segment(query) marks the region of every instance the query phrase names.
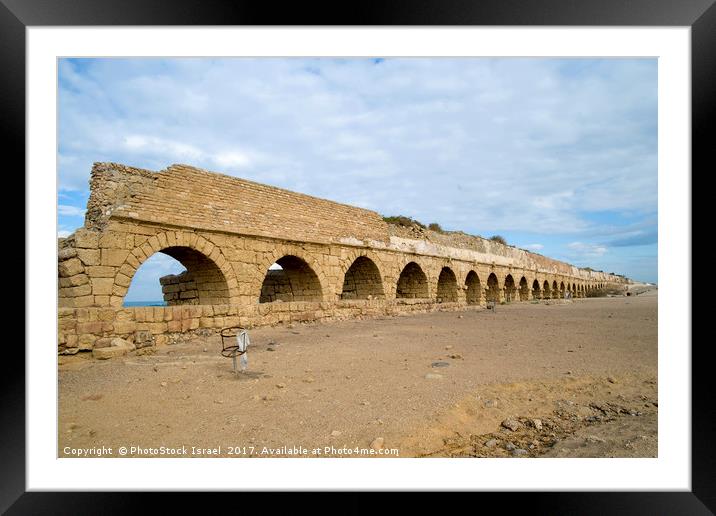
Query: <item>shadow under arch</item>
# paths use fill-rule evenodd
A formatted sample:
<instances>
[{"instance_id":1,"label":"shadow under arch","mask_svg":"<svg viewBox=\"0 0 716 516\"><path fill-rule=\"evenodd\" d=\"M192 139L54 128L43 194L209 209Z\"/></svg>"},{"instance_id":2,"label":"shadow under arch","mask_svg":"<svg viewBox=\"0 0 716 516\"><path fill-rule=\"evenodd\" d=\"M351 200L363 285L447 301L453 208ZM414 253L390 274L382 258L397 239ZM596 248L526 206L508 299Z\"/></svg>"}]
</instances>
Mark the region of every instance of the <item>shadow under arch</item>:
<instances>
[{"instance_id":1,"label":"shadow under arch","mask_svg":"<svg viewBox=\"0 0 716 516\"><path fill-rule=\"evenodd\" d=\"M487 281L486 298L487 301L498 302L500 301L499 287L499 283L497 277L495 273L491 273L488 277Z\"/></svg>"},{"instance_id":2,"label":"shadow under arch","mask_svg":"<svg viewBox=\"0 0 716 516\"><path fill-rule=\"evenodd\" d=\"M438 280L436 292L436 302L440 303L447 302L458 302L458 285L456 276L452 269L446 266L441 269Z\"/></svg>"},{"instance_id":3,"label":"shadow under arch","mask_svg":"<svg viewBox=\"0 0 716 516\"><path fill-rule=\"evenodd\" d=\"M467 275L465 280L466 294L466 301L468 305L475 305L480 303L481 295L481 283L478 274L474 270L470 270Z\"/></svg>"},{"instance_id":4,"label":"shadow under arch","mask_svg":"<svg viewBox=\"0 0 716 516\"><path fill-rule=\"evenodd\" d=\"M415 262L409 262L402 270L398 279L396 290L396 298L429 298L427 277L422 268Z\"/></svg>"},{"instance_id":5,"label":"shadow under arch","mask_svg":"<svg viewBox=\"0 0 716 516\"><path fill-rule=\"evenodd\" d=\"M285 255L273 262L279 266L275 268L268 268L263 280L259 297L259 303L266 303L278 301L284 302L301 301L323 301L323 289L317 274L306 261L296 255Z\"/></svg>"},{"instance_id":6,"label":"shadow under arch","mask_svg":"<svg viewBox=\"0 0 716 516\"><path fill-rule=\"evenodd\" d=\"M366 256L361 255L355 258L344 275L344 279L340 299L381 299L385 298L384 287L379 268L374 261Z\"/></svg>"}]
</instances>

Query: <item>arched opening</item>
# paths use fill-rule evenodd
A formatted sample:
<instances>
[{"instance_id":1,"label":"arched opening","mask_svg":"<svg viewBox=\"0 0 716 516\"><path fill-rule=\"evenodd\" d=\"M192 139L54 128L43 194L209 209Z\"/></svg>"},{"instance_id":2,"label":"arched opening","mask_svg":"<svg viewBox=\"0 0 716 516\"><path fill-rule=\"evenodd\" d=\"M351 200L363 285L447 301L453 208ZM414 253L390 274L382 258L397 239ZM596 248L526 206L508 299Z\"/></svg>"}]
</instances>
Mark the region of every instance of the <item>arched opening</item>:
<instances>
[{"instance_id":1,"label":"arched opening","mask_svg":"<svg viewBox=\"0 0 716 516\"><path fill-rule=\"evenodd\" d=\"M341 299L371 299L384 298L384 291L381 276L378 268L372 260L364 256L359 256L352 264L345 274L341 295Z\"/></svg>"},{"instance_id":2,"label":"arched opening","mask_svg":"<svg viewBox=\"0 0 716 516\"><path fill-rule=\"evenodd\" d=\"M292 255L288 255L281 258L269 267L261 288L259 303L265 303L279 301L285 302L298 301L322 301L322 291L319 279L311 267L302 259Z\"/></svg>"},{"instance_id":3,"label":"arched opening","mask_svg":"<svg viewBox=\"0 0 716 516\"><path fill-rule=\"evenodd\" d=\"M543 284L543 299L547 299L551 298L551 290L549 282L546 279Z\"/></svg>"},{"instance_id":4,"label":"arched opening","mask_svg":"<svg viewBox=\"0 0 716 516\"><path fill-rule=\"evenodd\" d=\"M466 291L466 300L468 305L475 305L480 303L481 293L481 286L479 277L475 271L470 271L467 276L465 281Z\"/></svg>"},{"instance_id":5,"label":"arched opening","mask_svg":"<svg viewBox=\"0 0 716 516\"><path fill-rule=\"evenodd\" d=\"M560 298L564 298L565 296L566 287L564 282L560 282Z\"/></svg>"},{"instance_id":6,"label":"arched opening","mask_svg":"<svg viewBox=\"0 0 716 516\"><path fill-rule=\"evenodd\" d=\"M229 290L225 276L216 264L202 253L189 247L175 246L163 249L145 260L135 272L124 300L124 306L168 305L169 306L182 305L229 304Z\"/></svg>"},{"instance_id":7,"label":"arched opening","mask_svg":"<svg viewBox=\"0 0 716 516\"><path fill-rule=\"evenodd\" d=\"M541 299L542 295L542 294L539 281L536 278L533 282L532 287L532 294L534 299Z\"/></svg>"},{"instance_id":8,"label":"arched opening","mask_svg":"<svg viewBox=\"0 0 716 516\"><path fill-rule=\"evenodd\" d=\"M448 267L443 267L441 271L438 279L436 300L438 303L451 302L458 302L458 286L456 277L453 271Z\"/></svg>"},{"instance_id":9,"label":"arched opening","mask_svg":"<svg viewBox=\"0 0 716 516\"><path fill-rule=\"evenodd\" d=\"M498 302L500 301L499 286L497 278L495 274L491 273L488 278L487 282L486 301Z\"/></svg>"},{"instance_id":10,"label":"arched opening","mask_svg":"<svg viewBox=\"0 0 716 516\"><path fill-rule=\"evenodd\" d=\"M510 302L516 300L516 290L515 282L512 276L508 274L505 279L504 285L505 301Z\"/></svg>"},{"instance_id":11,"label":"arched opening","mask_svg":"<svg viewBox=\"0 0 716 516\"><path fill-rule=\"evenodd\" d=\"M403 269L398 280L396 292L396 298L428 298L428 288L427 277L419 265L414 262L410 262Z\"/></svg>"},{"instance_id":12,"label":"arched opening","mask_svg":"<svg viewBox=\"0 0 716 516\"><path fill-rule=\"evenodd\" d=\"M524 276L520 279L519 288L519 297L520 301L527 301L529 298L529 288L527 280Z\"/></svg>"},{"instance_id":13,"label":"arched opening","mask_svg":"<svg viewBox=\"0 0 716 516\"><path fill-rule=\"evenodd\" d=\"M558 285L555 279L552 284L552 297L556 299L560 298L559 297L559 294Z\"/></svg>"}]
</instances>

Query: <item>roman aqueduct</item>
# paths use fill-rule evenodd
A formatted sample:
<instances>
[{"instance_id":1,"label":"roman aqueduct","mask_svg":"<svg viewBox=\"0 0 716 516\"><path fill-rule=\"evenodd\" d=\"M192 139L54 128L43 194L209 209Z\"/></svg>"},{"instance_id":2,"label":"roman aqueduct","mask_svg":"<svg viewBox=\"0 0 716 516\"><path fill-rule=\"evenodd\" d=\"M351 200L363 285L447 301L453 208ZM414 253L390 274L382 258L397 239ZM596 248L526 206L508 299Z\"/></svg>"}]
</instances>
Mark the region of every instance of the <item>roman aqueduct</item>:
<instances>
[{"instance_id":1,"label":"roman aqueduct","mask_svg":"<svg viewBox=\"0 0 716 516\"><path fill-rule=\"evenodd\" d=\"M405 228L388 224L374 212L183 165L173 165L158 173L111 163L97 163L93 166L84 227L59 242L59 352L90 350L101 337L120 336L132 341L137 330L153 334L157 344L167 341L169 334L239 325L244 326L454 308L497 302L563 297L567 291L574 297L584 297L591 289L625 284L626 278L582 269L531 252L460 233L442 233ZM186 269L182 274L160 278L167 307L123 307L124 299L134 275L145 260L160 251L178 260Z\"/></svg>"}]
</instances>

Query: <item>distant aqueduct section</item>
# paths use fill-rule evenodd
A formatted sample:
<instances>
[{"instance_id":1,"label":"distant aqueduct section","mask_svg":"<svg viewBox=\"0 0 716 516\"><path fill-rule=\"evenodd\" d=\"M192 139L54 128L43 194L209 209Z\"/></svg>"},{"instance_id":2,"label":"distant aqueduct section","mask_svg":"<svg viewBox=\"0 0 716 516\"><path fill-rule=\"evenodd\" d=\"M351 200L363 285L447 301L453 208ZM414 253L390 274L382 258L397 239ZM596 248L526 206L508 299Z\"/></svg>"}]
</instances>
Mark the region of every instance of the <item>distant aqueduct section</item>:
<instances>
[{"instance_id":1,"label":"distant aqueduct section","mask_svg":"<svg viewBox=\"0 0 716 516\"><path fill-rule=\"evenodd\" d=\"M167 343L169 334L239 325L244 326L455 308L494 302L562 298L569 291L573 297L583 297L592 289L629 283L624 277L582 269L534 253L461 233L441 233L389 225L375 212L184 165L173 165L158 173L113 163L94 163L84 227L59 242L59 351L91 350L107 337L119 336L133 341L137 331L148 333L155 344ZM154 253L163 253L177 259L187 271L160 279L166 307L123 307L124 299L136 270Z\"/></svg>"}]
</instances>

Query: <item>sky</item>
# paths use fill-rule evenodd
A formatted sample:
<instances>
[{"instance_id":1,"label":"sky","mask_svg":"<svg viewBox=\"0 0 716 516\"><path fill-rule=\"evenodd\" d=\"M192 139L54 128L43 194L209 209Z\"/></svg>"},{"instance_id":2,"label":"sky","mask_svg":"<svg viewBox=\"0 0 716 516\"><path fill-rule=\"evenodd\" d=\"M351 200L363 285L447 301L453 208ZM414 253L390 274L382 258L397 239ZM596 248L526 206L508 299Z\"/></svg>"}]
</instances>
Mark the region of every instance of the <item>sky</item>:
<instances>
[{"instance_id":1,"label":"sky","mask_svg":"<svg viewBox=\"0 0 716 516\"><path fill-rule=\"evenodd\" d=\"M60 59L59 63L58 236L66 236L83 225L92 162L111 161L156 171L182 163L377 211L383 215L407 215L425 224L436 222L443 228L488 237L500 234L510 244L579 266L622 274L639 281L657 282L657 59L456 58L189 58L183 59ZM159 253L144 263L133 279L126 301L162 300L157 277L184 270L176 261Z\"/></svg>"}]
</instances>

